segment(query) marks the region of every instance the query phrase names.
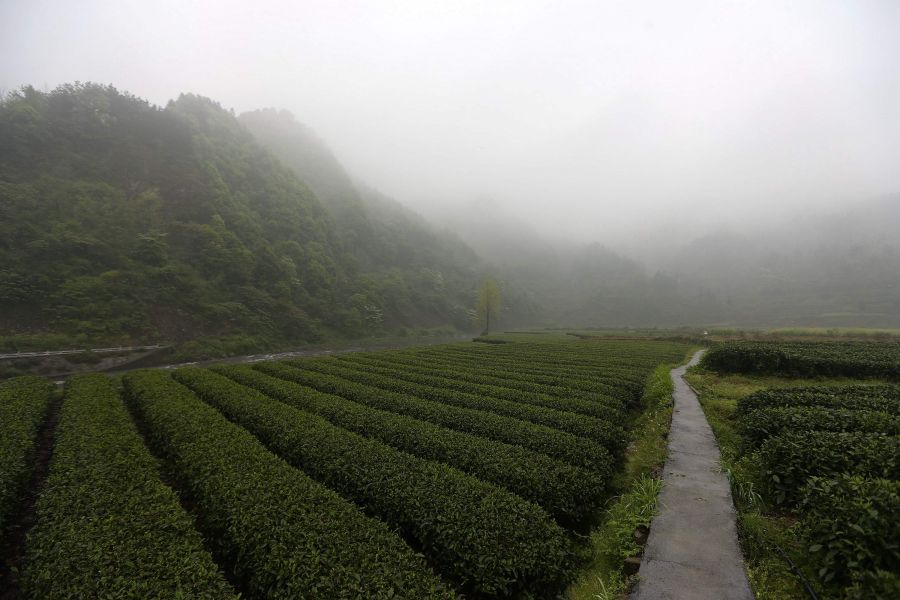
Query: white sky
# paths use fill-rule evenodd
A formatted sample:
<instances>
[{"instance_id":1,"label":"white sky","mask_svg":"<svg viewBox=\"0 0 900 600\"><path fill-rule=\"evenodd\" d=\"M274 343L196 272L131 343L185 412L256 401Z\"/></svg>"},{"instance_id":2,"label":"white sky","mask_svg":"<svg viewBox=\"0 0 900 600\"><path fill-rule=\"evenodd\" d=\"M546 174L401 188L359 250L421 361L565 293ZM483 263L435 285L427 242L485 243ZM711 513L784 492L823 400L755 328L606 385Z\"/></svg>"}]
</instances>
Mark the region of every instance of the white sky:
<instances>
[{"instance_id":1,"label":"white sky","mask_svg":"<svg viewBox=\"0 0 900 600\"><path fill-rule=\"evenodd\" d=\"M46 89L77 80L109 83L160 104L184 91L206 95L239 112L269 106L288 109L323 136L352 174L404 202L428 213L487 194L545 232L582 239L633 240L636 234L683 226L740 225L795 213L813 206L900 191L900 0L728 1L724 0L598 1L313 2L261 1L0 0L0 89L8 91L27 83Z\"/></svg>"}]
</instances>

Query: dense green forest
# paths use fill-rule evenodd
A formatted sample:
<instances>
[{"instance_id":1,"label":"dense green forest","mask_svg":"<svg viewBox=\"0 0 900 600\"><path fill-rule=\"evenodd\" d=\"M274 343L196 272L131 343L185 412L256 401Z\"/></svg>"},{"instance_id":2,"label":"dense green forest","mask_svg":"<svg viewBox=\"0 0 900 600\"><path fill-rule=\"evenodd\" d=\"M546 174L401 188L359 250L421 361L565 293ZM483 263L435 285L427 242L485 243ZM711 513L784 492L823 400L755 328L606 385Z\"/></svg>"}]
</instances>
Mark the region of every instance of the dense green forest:
<instances>
[{"instance_id":1,"label":"dense green forest","mask_svg":"<svg viewBox=\"0 0 900 600\"><path fill-rule=\"evenodd\" d=\"M482 265L467 246L448 237L433 236L425 223L385 200L374 220L335 161L325 166L334 170L320 174L302 162L303 144L276 149L285 163L261 146L236 116L209 99L186 94L162 108L108 86L79 84L62 86L47 94L28 87L5 98L0 110L0 335L57 334L62 339L86 343L160 340L170 342L217 338L239 350L316 340L335 335L352 336L375 334L406 327L467 326ZM264 112L243 119L262 135L268 119L280 116Z\"/></svg>"}]
</instances>

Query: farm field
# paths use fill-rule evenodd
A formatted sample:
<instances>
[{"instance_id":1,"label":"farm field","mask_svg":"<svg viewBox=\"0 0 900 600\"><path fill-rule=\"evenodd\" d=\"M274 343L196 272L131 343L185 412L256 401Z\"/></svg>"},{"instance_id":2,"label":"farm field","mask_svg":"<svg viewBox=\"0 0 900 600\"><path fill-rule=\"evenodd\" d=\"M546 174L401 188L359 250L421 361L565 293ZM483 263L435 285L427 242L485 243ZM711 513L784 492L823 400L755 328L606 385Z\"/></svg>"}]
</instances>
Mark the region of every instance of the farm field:
<instances>
[{"instance_id":1,"label":"farm field","mask_svg":"<svg viewBox=\"0 0 900 600\"><path fill-rule=\"evenodd\" d=\"M751 343L715 345L687 378L696 389L722 449L723 463L730 477L739 516L741 542L757 597L806 598L805 584L823 598L894 598L900 596L900 399L896 376L900 356L896 343Z\"/></svg>"},{"instance_id":2,"label":"farm field","mask_svg":"<svg viewBox=\"0 0 900 600\"><path fill-rule=\"evenodd\" d=\"M5 564L0 592L23 598L119 597L374 598L555 597L578 578L591 557L589 542L620 479L648 381L666 364L683 361L690 347L678 342L564 339L511 341L472 343L201 368L134 371L117 378L84 374L70 379L61 392L37 376L12 379L0 384L0 425L3 441L0 469L0 510ZM17 545L13 530L29 529Z\"/></svg>"}]
</instances>

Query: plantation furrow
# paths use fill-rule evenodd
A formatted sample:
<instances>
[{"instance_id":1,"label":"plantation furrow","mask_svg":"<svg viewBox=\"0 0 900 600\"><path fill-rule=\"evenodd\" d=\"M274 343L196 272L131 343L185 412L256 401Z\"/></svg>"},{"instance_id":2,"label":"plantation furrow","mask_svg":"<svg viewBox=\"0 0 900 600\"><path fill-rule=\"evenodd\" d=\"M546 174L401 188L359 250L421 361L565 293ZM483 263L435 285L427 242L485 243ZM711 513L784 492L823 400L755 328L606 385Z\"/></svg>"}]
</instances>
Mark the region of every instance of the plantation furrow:
<instances>
[{"instance_id":1,"label":"plantation furrow","mask_svg":"<svg viewBox=\"0 0 900 600\"><path fill-rule=\"evenodd\" d=\"M251 433L233 423L162 371L136 371L124 375L127 402L146 429L150 444L163 458L168 469L196 509L198 525L212 545L215 555L227 565L247 598L360 597L453 598L423 560L383 523L365 516L358 508L272 454Z\"/></svg>"},{"instance_id":2,"label":"plantation furrow","mask_svg":"<svg viewBox=\"0 0 900 600\"><path fill-rule=\"evenodd\" d=\"M23 376L0 383L0 597L14 599L21 596L20 574L24 556L26 536L34 522L34 506L46 476L53 445L53 436L57 419L59 404L54 385L43 377Z\"/></svg>"},{"instance_id":3,"label":"plantation furrow","mask_svg":"<svg viewBox=\"0 0 900 600\"><path fill-rule=\"evenodd\" d=\"M567 386L573 382L578 390L586 386L586 391L595 391L594 386L598 383L608 382L613 384L622 382L634 384L643 383L635 374L636 370L646 370L652 366L645 368L629 364L599 362L588 367L575 369L558 366L551 367L542 356L527 359L528 370L524 372L522 358L509 360L494 356L471 356L449 353L412 353L398 354L379 352L353 355L379 358L391 361L445 366L456 369L474 369L479 370L487 368L499 371L505 371L509 376L530 377L535 382ZM350 356L345 354L342 358Z\"/></svg>"},{"instance_id":4,"label":"plantation furrow","mask_svg":"<svg viewBox=\"0 0 900 600\"><path fill-rule=\"evenodd\" d=\"M496 486L481 481L438 462L425 460L335 426L322 418L280 402L218 374L200 369L185 369L175 376L189 383L203 399L254 434L277 454L411 537L439 570L465 590L483 596L509 595L523 586L533 590L556 588L564 577L569 557L568 543L564 533L542 509Z\"/></svg>"},{"instance_id":5,"label":"plantation furrow","mask_svg":"<svg viewBox=\"0 0 900 600\"><path fill-rule=\"evenodd\" d=\"M428 362L435 361L462 366L484 367L489 366L501 369L506 369L513 373L522 371L523 360L527 362L529 374L553 377L565 376L565 381L573 380L589 384L603 378L620 379L640 384L640 379L634 377L635 369L643 370L650 369L659 359L655 359L646 365L636 365L630 361L600 359L579 367L553 361L553 355L546 354L533 356L507 357L499 355L480 355L448 347L442 352L417 352L397 353L401 356L420 359ZM367 354L371 356L387 356L391 354L378 352Z\"/></svg>"},{"instance_id":6,"label":"plantation furrow","mask_svg":"<svg viewBox=\"0 0 900 600\"><path fill-rule=\"evenodd\" d=\"M563 461L572 465L607 472L613 462L611 455L604 447L592 441L536 424L491 413L448 405L403 394L337 377L324 372L305 369L300 365L291 365L284 363L258 363L254 368L279 378L305 385L323 392L334 394L371 407L413 417L455 430L506 443L523 447Z\"/></svg>"},{"instance_id":7,"label":"plantation furrow","mask_svg":"<svg viewBox=\"0 0 900 600\"><path fill-rule=\"evenodd\" d=\"M32 459L38 434L47 417L51 399L55 389L54 385L44 378L33 376L26 376L8 380L0 384L0 532L9 526L12 514L17 511L19 497L33 468Z\"/></svg>"},{"instance_id":8,"label":"plantation furrow","mask_svg":"<svg viewBox=\"0 0 900 600\"><path fill-rule=\"evenodd\" d=\"M316 362L311 368L333 375L380 388L464 408L479 410L514 418L545 426L598 442L615 454L624 449L624 431L618 423L581 415L518 402L510 399L482 396L454 389L452 380L418 375L399 370L381 369L359 365L340 363ZM285 364L303 367L303 362L286 361Z\"/></svg>"},{"instance_id":9,"label":"plantation furrow","mask_svg":"<svg viewBox=\"0 0 900 600\"><path fill-rule=\"evenodd\" d=\"M273 377L246 366L229 366L212 369L235 381L302 410L321 416L333 424L361 435L375 439L421 458L442 462L485 481L502 486L516 494L541 506L562 523L574 526L581 524L598 508L604 496L611 470L602 473L600 464L591 471L566 464L530 450L456 431L410 417L376 409L330 394L326 394L305 386ZM180 381L192 388L190 379L176 373Z\"/></svg>"},{"instance_id":10,"label":"plantation furrow","mask_svg":"<svg viewBox=\"0 0 900 600\"><path fill-rule=\"evenodd\" d=\"M407 358L416 358L425 361L439 360L464 365L476 365L483 366L487 364L514 370L521 369L523 359L528 361L528 371L554 376L561 373L589 380L606 374L617 375L630 373L635 367L644 368L629 360L613 359L606 357L599 357L581 365L573 365L555 360L556 356L551 353L544 353L528 355L515 355L505 356L498 353L478 353L452 346L439 348L411 349L394 353L382 352L366 353L372 356L397 356Z\"/></svg>"},{"instance_id":11,"label":"plantation furrow","mask_svg":"<svg viewBox=\"0 0 900 600\"><path fill-rule=\"evenodd\" d=\"M554 395L536 392L536 386L523 381L499 377L489 368L473 371L460 370L454 366L416 364L412 362L391 362L364 355L334 358L330 361L346 365L354 365L413 374L420 376L448 380L446 384L460 390L486 396L526 403L567 412L574 412L590 416L620 418L623 400L611 395L603 395L596 391L589 399L573 394L562 394ZM329 361L315 361L327 364Z\"/></svg>"},{"instance_id":12,"label":"plantation furrow","mask_svg":"<svg viewBox=\"0 0 900 600\"><path fill-rule=\"evenodd\" d=\"M619 365L623 367L650 368L661 360L683 359L685 345L677 343L654 343L652 353L640 350L644 342L617 342L605 343L592 343L575 351L565 351L562 345L546 346L542 345L535 349L522 348L518 346L510 349L494 348L483 351L485 358L506 357L514 361L519 358L523 361L552 364L563 364L574 367L597 368L598 365L605 364L609 366Z\"/></svg>"},{"instance_id":13,"label":"plantation furrow","mask_svg":"<svg viewBox=\"0 0 900 600\"><path fill-rule=\"evenodd\" d=\"M363 365L449 380L452 383L443 383L461 390L482 395L503 398L515 397L516 401L605 418L634 398L635 391L606 385L596 386L589 391L545 385L528 380L527 376L507 373L487 366L469 370L450 364L431 362L424 364L420 361L396 361L370 355L338 356L334 360L346 364Z\"/></svg>"},{"instance_id":14,"label":"plantation furrow","mask_svg":"<svg viewBox=\"0 0 900 600\"><path fill-rule=\"evenodd\" d=\"M21 583L26 597L43 599L182 596L201 599L238 598L207 551L191 517L183 511L174 492L161 482L156 464L136 430L113 383L103 375L81 375L69 380L59 420L49 476L36 506L36 525L28 535L27 558Z\"/></svg>"}]
</instances>

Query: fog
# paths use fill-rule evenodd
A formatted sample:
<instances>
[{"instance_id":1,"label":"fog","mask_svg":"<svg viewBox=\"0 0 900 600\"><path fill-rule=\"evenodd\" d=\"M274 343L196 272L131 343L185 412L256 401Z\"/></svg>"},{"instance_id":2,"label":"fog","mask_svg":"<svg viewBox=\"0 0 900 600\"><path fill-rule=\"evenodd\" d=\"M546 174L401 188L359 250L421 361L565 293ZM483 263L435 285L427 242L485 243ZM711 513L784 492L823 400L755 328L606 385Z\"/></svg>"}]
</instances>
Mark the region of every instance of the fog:
<instances>
[{"instance_id":1,"label":"fog","mask_svg":"<svg viewBox=\"0 0 900 600\"><path fill-rule=\"evenodd\" d=\"M893 1L726 2L722 1L515 2L259 2L158 0L154 2L5 0L0 5L0 88L7 92L27 83L44 90L75 80L108 83L161 105L185 91L206 95L239 112L272 106L287 109L322 136L351 174L433 218L487 196L547 236L633 247L650 238L698 235L714 228L764 227L816 210L844 210L868 198L900 191L900 3Z\"/></svg>"}]
</instances>

